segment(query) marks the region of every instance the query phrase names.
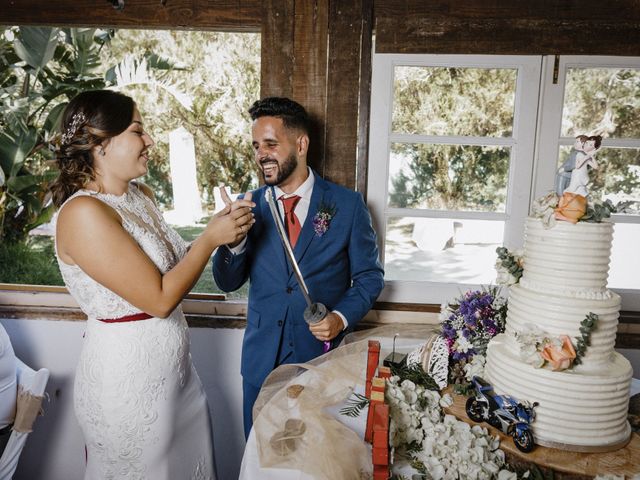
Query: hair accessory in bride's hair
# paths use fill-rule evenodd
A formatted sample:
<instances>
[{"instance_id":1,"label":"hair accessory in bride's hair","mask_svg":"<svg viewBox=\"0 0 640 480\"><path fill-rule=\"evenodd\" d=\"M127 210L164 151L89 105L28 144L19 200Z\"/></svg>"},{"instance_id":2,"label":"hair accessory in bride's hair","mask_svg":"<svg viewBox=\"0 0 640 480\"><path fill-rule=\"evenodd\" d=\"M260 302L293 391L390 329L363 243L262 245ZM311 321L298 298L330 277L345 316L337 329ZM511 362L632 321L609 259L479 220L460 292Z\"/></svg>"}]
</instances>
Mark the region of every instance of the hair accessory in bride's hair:
<instances>
[{"instance_id":1,"label":"hair accessory in bride's hair","mask_svg":"<svg viewBox=\"0 0 640 480\"><path fill-rule=\"evenodd\" d=\"M86 120L84 113L78 112L73 115L71 123L64 133L61 138L61 144L64 145L68 144L76 133L79 128Z\"/></svg>"}]
</instances>

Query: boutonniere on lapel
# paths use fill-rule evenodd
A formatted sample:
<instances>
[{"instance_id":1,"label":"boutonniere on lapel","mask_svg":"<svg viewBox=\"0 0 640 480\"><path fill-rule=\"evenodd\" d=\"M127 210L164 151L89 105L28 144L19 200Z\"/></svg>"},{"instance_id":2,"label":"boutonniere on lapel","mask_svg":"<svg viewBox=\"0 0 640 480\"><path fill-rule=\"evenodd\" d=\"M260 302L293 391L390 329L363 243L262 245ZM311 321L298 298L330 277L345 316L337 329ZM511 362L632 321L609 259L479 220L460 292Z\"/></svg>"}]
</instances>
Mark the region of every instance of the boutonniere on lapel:
<instances>
[{"instance_id":1,"label":"boutonniere on lapel","mask_svg":"<svg viewBox=\"0 0 640 480\"><path fill-rule=\"evenodd\" d=\"M335 205L329 205L322 203L319 207L317 212L313 218L313 225L316 236L321 237L326 233L330 226L331 221L335 215L337 210Z\"/></svg>"}]
</instances>

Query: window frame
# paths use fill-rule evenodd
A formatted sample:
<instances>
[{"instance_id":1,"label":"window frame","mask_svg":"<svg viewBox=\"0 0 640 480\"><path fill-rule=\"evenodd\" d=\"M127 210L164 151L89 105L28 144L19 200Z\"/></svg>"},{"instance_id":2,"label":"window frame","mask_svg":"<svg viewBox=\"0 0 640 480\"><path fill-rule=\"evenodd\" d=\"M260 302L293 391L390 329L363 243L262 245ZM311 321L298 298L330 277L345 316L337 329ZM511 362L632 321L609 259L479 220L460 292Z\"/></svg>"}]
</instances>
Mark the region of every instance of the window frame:
<instances>
[{"instance_id":1,"label":"window frame","mask_svg":"<svg viewBox=\"0 0 640 480\"><path fill-rule=\"evenodd\" d=\"M44 317L51 309L77 313L84 316L81 312L79 305L64 286L14 284L0 283L0 318L2 311L34 311L41 312ZM185 314L203 316L226 317L246 317L247 311L247 299L229 299L225 294L193 293L188 293L180 304Z\"/></svg>"},{"instance_id":2,"label":"window frame","mask_svg":"<svg viewBox=\"0 0 640 480\"><path fill-rule=\"evenodd\" d=\"M524 223L529 211L533 168L535 136L528 132L535 132L537 117L540 80L542 64L540 56L450 55L412 54L374 54L372 70L370 146L369 151L368 202L378 237L381 259L384 263L386 228L386 220L391 217L405 216L435 218L464 218L468 219L505 220L504 243L512 248L521 248ZM393 88L393 73L396 66L472 67L481 68L510 68L518 70L514 103L514 120L512 136L508 138L490 137L437 136L396 134L391 131ZM507 146L511 147L506 205L505 212L462 212L389 208L387 204L390 147L393 142L409 140L414 143ZM441 303L465 290L480 287L476 284L448 283L386 280L386 286L378 301L399 302Z\"/></svg>"}]
</instances>

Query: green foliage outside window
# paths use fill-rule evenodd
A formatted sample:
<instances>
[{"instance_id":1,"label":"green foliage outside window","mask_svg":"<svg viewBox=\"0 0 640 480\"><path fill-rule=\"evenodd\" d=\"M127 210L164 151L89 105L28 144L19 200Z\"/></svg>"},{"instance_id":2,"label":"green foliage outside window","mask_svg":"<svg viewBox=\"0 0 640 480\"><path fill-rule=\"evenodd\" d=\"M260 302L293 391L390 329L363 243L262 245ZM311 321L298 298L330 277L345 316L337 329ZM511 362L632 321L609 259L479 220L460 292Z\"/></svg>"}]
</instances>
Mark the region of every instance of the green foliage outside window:
<instances>
[{"instance_id":1,"label":"green foliage outside window","mask_svg":"<svg viewBox=\"0 0 640 480\"><path fill-rule=\"evenodd\" d=\"M33 275L8 267L11 260L28 263L43 261L55 265L51 239L34 240L27 235L32 229L52 219L53 207L48 196L48 186L56 175L50 142L58 132L60 117L68 101L81 91L104 88L115 88L131 95L136 101L149 131L157 143L150 155L149 172L143 180L153 188L161 209L172 208L168 132L182 126L194 136L199 187L205 207L212 207L212 187L224 183L237 193L257 187L256 168L251 159L250 124L246 111L259 94L260 49L259 34L237 34L210 32L193 32L118 30L42 27L0 27L0 203L1 282L47 284L60 284L59 275ZM213 291L203 283L198 291ZM34 255L30 262L24 258L30 251Z\"/></svg>"},{"instance_id":2,"label":"green foliage outside window","mask_svg":"<svg viewBox=\"0 0 640 480\"><path fill-rule=\"evenodd\" d=\"M512 69L452 68L444 67L407 67L394 68L393 132L398 133L438 136L465 136L499 138L512 136L515 97L516 71ZM397 162L397 173L389 175L390 206L401 208L419 208L452 210L505 211L510 151L508 148L474 146L404 143L392 145L392 163Z\"/></svg>"},{"instance_id":3,"label":"green foliage outside window","mask_svg":"<svg viewBox=\"0 0 640 480\"><path fill-rule=\"evenodd\" d=\"M392 130L396 134L442 136L487 137L487 145L492 139L512 136L516 80L515 71L510 69L459 68L398 66L394 70L394 88ZM391 162L389 185L389 207L504 212L508 184L510 152L509 148L410 143L411 139L392 145ZM561 135L568 136L600 134L607 138L640 138L640 71L616 68L575 68L568 71ZM598 153L599 169L591 173L593 198L613 198L622 213L636 213L640 212L640 149L634 148L602 148ZM566 159L570 148L561 147L558 165Z\"/></svg>"},{"instance_id":4,"label":"green foliage outside window","mask_svg":"<svg viewBox=\"0 0 640 480\"><path fill-rule=\"evenodd\" d=\"M481 211L504 212L505 209L510 150L506 148L450 145L395 144L392 147L392 164L395 157L408 159L408 168L400 171L390 177L390 192L389 203L391 207L404 208L422 208L438 210Z\"/></svg>"},{"instance_id":5,"label":"green foliage outside window","mask_svg":"<svg viewBox=\"0 0 640 480\"><path fill-rule=\"evenodd\" d=\"M103 87L105 83L95 71L100 62L97 52L108 39L108 34L97 34L95 29L71 29L25 27L0 30L0 171L0 240L4 242L17 242L24 241L29 231L50 219L53 209L46 196L48 184L56 175L46 162L53 157L48 145L56 129L66 100L82 90Z\"/></svg>"}]
</instances>

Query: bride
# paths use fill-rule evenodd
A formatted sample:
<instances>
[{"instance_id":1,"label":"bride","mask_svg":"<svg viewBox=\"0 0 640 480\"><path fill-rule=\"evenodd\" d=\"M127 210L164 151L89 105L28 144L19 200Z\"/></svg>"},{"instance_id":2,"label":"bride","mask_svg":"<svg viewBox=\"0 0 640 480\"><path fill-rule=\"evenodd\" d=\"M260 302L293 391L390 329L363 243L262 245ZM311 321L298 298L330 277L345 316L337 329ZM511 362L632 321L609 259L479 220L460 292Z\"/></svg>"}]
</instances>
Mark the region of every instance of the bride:
<instances>
[{"instance_id":1,"label":"bride","mask_svg":"<svg viewBox=\"0 0 640 480\"><path fill-rule=\"evenodd\" d=\"M60 173L52 187L53 201L59 209L56 231L56 253L65 284L88 318L84 343L76 373L74 393L75 412L83 433L87 452L86 479L215 479L211 425L205 393L190 358L188 327L180 306L181 299L194 285L216 247L239 240L253 223L251 197L234 203L212 218L201 235L189 246L165 223L154 203L151 189L133 180L147 173L148 151L155 144L144 128L141 116L132 98L113 91L100 90L81 93L70 102L63 115L62 134L56 160Z\"/></svg>"}]
</instances>

